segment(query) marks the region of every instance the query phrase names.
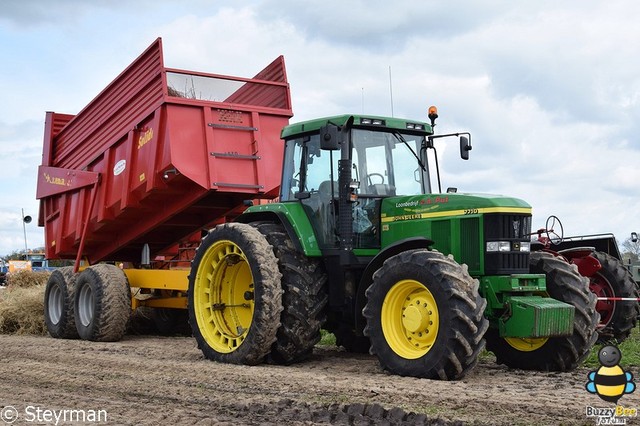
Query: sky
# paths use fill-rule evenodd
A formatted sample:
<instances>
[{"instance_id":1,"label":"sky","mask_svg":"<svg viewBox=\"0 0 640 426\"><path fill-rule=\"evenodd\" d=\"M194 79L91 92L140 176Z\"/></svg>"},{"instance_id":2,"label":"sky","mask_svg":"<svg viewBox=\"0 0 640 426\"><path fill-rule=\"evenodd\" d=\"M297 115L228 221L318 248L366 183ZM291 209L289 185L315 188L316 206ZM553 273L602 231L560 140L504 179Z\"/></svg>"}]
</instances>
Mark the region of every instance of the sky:
<instances>
[{"instance_id":1,"label":"sky","mask_svg":"<svg viewBox=\"0 0 640 426\"><path fill-rule=\"evenodd\" d=\"M387 115L425 121L430 104L438 107L437 133L471 131L473 148L469 162L459 159L456 140L438 140L443 187L457 187L459 192L502 194L524 199L533 207L533 229L542 228L549 214L560 217L566 236L613 232L621 243L640 227L636 214L640 209L640 49L640 2L616 1L437 1L433 0L361 1L248 0L244 1L167 0L4 0L0 13L0 157L0 256L25 248L24 230L29 249L44 245L43 229L37 226L38 202L35 198L37 167L41 162L45 111L76 114L158 37L162 37L166 67L251 77L279 55L285 56L294 113L292 122L347 113ZM35 219L23 227L22 210Z\"/></svg>"}]
</instances>

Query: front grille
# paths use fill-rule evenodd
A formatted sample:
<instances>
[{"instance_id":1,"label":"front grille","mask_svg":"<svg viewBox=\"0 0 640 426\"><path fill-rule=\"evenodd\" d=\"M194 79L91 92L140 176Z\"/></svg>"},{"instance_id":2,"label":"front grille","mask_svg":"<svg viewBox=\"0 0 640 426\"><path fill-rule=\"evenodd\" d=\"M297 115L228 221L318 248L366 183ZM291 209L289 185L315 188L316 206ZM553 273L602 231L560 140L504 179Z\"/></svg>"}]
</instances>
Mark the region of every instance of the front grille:
<instances>
[{"instance_id":1,"label":"front grille","mask_svg":"<svg viewBox=\"0 0 640 426\"><path fill-rule=\"evenodd\" d=\"M513 241L529 241L529 237L531 232L531 215L513 214L494 213L485 215L485 239L488 241L508 240Z\"/></svg>"},{"instance_id":2,"label":"front grille","mask_svg":"<svg viewBox=\"0 0 640 426\"><path fill-rule=\"evenodd\" d=\"M470 217L460 219L460 228L461 240L460 242L461 258L462 263L467 263L470 273L475 275L480 274L481 263L480 263L482 251L479 250L480 245L479 224L479 217Z\"/></svg>"},{"instance_id":3,"label":"front grille","mask_svg":"<svg viewBox=\"0 0 640 426\"><path fill-rule=\"evenodd\" d=\"M485 249L487 241L498 241L521 242L530 240L531 226L531 215L494 213L485 215L484 222ZM485 275L500 275L522 273L529 273L529 252L511 251L509 252L497 252L485 253Z\"/></svg>"}]
</instances>

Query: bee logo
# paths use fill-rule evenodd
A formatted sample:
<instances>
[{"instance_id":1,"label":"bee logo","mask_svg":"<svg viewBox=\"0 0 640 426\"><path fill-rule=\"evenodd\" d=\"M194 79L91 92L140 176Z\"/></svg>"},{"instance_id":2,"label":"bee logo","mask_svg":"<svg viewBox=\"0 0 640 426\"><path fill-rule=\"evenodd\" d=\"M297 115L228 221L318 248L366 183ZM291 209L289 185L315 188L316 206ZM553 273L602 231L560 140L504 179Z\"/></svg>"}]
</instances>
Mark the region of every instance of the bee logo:
<instances>
[{"instance_id":1,"label":"bee logo","mask_svg":"<svg viewBox=\"0 0 640 426\"><path fill-rule=\"evenodd\" d=\"M591 371L588 375L588 381L586 384L586 390L590 393L596 394L605 401L616 403L625 394L629 394L635 391L636 386L634 382L632 373L626 372L618 365L621 359L621 352L617 347L608 345L602 348L599 352L598 358L602 366L597 371Z\"/></svg>"}]
</instances>

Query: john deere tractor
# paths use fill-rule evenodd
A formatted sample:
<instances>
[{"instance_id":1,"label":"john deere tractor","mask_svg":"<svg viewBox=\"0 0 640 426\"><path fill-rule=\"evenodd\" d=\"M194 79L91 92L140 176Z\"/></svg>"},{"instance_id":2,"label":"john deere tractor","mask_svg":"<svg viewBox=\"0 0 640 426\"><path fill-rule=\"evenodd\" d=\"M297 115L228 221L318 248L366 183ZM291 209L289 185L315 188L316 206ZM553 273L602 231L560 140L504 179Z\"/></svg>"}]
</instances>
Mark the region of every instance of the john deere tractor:
<instances>
[{"instance_id":1,"label":"john deere tractor","mask_svg":"<svg viewBox=\"0 0 640 426\"><path fill-rule=\"evenodd\" d=\"M549 253L531 252L531 206L513 197L457 193L453 187L442 194L435 145L441 137L459 137L461 158L469 159L470 134L433 135L437 110L430 108L430 122L360 115L342 115L285 126L281 135L286 145L279 202L250 206L235 222L219 225L205 236L194 260L189 285L189 313L192 330L205 357L217 361L244 364L267 362L287 364L305 359L319 340L321 328L331 331L346 350L375 354L383 368L398 375L447 380L459 379L472 369L486 344L500 362L515 368L564 371L572 369L586 356L596 339L596 299L575 267ZM438 182L437 193L431 181Z\"/></svg>"}]
</instances>

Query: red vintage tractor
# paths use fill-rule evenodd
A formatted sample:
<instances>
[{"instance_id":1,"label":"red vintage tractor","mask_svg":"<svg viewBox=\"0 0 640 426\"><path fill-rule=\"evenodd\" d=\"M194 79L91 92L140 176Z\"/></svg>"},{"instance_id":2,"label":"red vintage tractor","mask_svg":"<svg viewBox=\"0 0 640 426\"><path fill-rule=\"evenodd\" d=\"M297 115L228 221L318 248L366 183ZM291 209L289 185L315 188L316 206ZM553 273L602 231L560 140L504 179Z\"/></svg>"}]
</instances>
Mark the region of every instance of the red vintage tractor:
<instances>
[{"instance_id":1,"label":"red vintage tractor","mask_svg":"<svg viewBox=\"0 0 640 426\"><path fill-rule=\"evenodd\" d=\"M580 274L590 280L590 289L597 297L596 309L600 315L598 330L600 341L615 340L619 343L626 339L640 318L640 287L634 280L630 272L623 263L615 238L612 234L599 234L570 237L565 238L562 224L556 216L550 216L545 223L545 227L538 230L531 235L537 235L531 246L531 250L547 252L559 257L576 266Z\"/></svg>"}]
</instances>

